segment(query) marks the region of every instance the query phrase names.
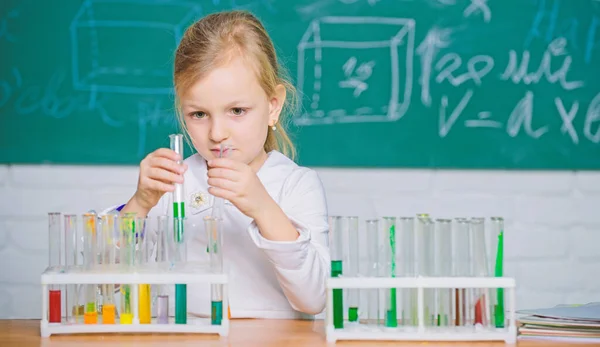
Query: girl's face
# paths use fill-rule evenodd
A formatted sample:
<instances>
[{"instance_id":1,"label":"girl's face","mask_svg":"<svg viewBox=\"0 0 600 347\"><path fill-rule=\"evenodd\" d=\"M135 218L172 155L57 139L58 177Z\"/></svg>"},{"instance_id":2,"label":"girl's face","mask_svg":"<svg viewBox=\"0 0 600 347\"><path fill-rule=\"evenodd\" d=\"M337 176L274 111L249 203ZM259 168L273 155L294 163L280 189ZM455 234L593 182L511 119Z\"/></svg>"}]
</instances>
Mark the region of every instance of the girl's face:
<instances>
[{"instance_id":1,"label":"girl's face","mask_svg":"<svg viewBox=\"0 0 600 347\"><path fill-rule=\"evenodd\" d=\"M268 96L260 85L256 75L252 67L240 57L230 59L228 63L217 68L195 83L181 99L181 106L186 126L195 148L202 157L208 160L218 157L220 144L228 144L230 149L223 156L248 164L257 172L267 157L264 147L269 127L276 124L285 98L285 88L281 85L277 87L274 96Z\"/></svg>"}]
</instances>

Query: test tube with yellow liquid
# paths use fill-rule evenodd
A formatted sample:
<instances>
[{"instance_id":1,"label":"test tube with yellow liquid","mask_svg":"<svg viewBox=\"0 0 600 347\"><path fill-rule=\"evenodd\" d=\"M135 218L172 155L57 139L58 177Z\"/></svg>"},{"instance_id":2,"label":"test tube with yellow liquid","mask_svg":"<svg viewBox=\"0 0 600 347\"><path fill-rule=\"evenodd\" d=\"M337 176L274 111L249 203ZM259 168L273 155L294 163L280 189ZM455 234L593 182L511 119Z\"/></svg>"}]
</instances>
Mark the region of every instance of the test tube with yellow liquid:
<instances>
[{"instance_id":1,"label":"test tube with yellow liquid","mask_svg":"<svg viewBox=\"0 0 600 347\"><path fill-rule=\"evenodd\" d=\"M120 233L120 224L118 212L112 212L102 216L102 230L100 240L101 240L100 245L102 252L102 267L107 270L112 269L116 266L116 246L115 239L119 237ZM103 284L102 287L103 300L102 305L102 324L115 324L116 311L114 295L115 285L113 284Z\"/></svg>"},{"instance_id":2,"label":"test tube with yellow liquid","mask_svg":"<svg viewBox=\"0 0 600 347\"><path fill-rule=\"evenodd\" d=\"M96 220L97 214L90 212L83 215L84 241L84 259L86 270L92 270L96 266L98 253L97 250L97 222ZM85 300L84 323L87 324L97 324L96 293L97 284L85 284Z\"/></svg>"},{"instance_id":3,"label":"test tube with yellow liquid","mask_svg":"<svg viewBox=\"0 0 600 347\"><path fill-rule=\"evenodd\" d=\"M126 270L131 270L134 263L134 256L135 240L134 236L135 226L135 213L126 213L121 219L120 255L120 265ZM121 298L120 303L120 324L132 324L133 320L132 302L132 291L131 284L121 284L120 289Z\"/></svg>"},{"instance_id":4,"label":"test tube with yellow liquid","mask_svg":"<svg viewBox=\"0 0 600 347\"><path fill-rule=\"evenodd\" d=\"M150 241L147 237L146 228L146 218L137 217L135 225L135 235L137 239L137 247L136 266L147 266L149 257ZM151 324L151 286L148 284L138 284L138 307L140 324Z\"/></svg>"},{"instance_id":5,"label":"test tube with yellow liquid","mask_svg":"<svg viewBox=\"0 0 600 347\"><path fill-rule=\"evenodd\" d=\"M78 240L78 215L72 214L66 214L64 217L64 223L65 261L65 265L71 268L80 265L78 255L82 250ZM66 319L68 323L81 323L83 313L80 309L79 292L80 285L76 284L68 284L66 287L66 298L65 302L66 308Z\"/></svg>"}]
</instances>

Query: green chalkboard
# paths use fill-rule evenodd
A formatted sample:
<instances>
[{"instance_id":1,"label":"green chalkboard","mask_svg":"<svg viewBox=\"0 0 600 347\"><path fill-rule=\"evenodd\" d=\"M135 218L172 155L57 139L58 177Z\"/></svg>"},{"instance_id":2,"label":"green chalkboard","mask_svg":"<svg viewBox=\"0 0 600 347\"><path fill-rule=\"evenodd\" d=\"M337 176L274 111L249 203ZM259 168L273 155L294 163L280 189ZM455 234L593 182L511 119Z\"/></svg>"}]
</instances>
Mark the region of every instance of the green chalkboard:
<instances>
[{"instance_id":1,"label":"green chalkboard","mask_svg":"<svg viewBox=\"0 0 600 347\"><path fill-rule=\"evenodd\" d=\"M171 81L173 52L186 26L207 13L234 8L250 10L264 21L302 97L302 110L289 122L302 164L313 166L352 167L398 167L500 169L600 169L600 1L588 0L157 0L151 1L131 0L3 0L0 5L0 163L136 164L149 152L168 143L168 134L176 130Z\"/></svg>"}]
</instances>

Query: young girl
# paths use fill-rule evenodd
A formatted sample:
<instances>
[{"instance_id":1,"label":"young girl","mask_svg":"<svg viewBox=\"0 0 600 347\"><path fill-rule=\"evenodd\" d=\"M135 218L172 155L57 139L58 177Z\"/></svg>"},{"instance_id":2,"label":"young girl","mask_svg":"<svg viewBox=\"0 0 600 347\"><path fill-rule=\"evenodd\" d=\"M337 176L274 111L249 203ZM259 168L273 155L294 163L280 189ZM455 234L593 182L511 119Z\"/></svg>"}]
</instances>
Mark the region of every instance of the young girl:
<instances>
[{"instance_id":1,"label":"young girl","mask_svg":"<svg viewBox=\"0 0 600 347\"><path fill-rule=\"evenodd\" d=\"M294 87L283 78L272 42L259 20L247 12L232 11L208 15L188 28L175 53L174 80L179 120L197 152L178 165L178 155L169 149L159 149L148 155L141 163L137 190L121 211L149 217L149 222L155 223L156 215L172 214L172 194L175 183L183 183L187 218L203 226L202 218L211 214L214 197L224 198L223 256L229 279L228 291L231 317L260 318L302 318L322 312L325 306L325 280L329 273L328 230L326 199L322 185L315 171L297 165L285 155L293 156L293 146L281 123L288 114L286 101ZM204 316L210 315L210 286L188 285L188 313ZM188 261L207 259L205 233L194 233L188 244ZM230 145L224 158L218 158L220 144Z\"/></svg>"}]
</instances>

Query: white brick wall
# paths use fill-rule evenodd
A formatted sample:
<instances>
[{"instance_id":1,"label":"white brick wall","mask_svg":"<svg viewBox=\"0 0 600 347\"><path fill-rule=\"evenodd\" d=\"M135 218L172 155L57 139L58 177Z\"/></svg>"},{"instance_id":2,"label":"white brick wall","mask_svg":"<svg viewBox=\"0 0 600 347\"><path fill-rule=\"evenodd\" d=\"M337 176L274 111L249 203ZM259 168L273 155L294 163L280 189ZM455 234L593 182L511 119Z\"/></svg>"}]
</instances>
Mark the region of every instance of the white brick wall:
<instances>
[{"instance_id":1,"label":"white brick wall","mask_svg":"<svg viewBox=\"0 0 600 347\"><path fill-rule=\"evenodd\" d=\"M518 285L517 308L527 308L566 303L600 301L600 172L536 172L397 170L318 169L327 191L330 214L357 215L362 219L388 215L412 215L426 211L435 217L482 216L500 215L506 218L505 244L506 274L515 277ZM27 166L0 166L0 294L0 318L39 318L41 305L39 275L47 264L47 212L54 211L77 213L125 202L136 189L137 167Z\"/></svg>"}]
</instances>

